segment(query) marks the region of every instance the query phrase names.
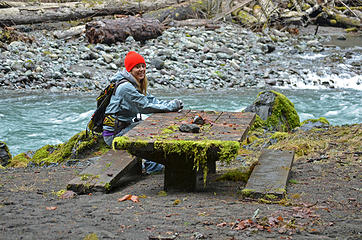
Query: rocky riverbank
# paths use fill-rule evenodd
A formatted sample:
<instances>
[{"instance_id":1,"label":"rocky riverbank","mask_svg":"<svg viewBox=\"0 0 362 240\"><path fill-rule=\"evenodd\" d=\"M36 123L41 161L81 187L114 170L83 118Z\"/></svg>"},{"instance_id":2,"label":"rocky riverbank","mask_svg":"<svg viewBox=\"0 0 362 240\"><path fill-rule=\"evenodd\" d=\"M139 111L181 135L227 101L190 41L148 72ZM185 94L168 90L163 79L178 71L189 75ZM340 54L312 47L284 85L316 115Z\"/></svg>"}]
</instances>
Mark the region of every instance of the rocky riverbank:
<instances>
[{"instance_id":1,"label":"rocky riverbank","mask_svg":"<svg viewBox=\"0 0 362 240\"><path fill-rule=\"evenodd\" d=\"M212 89L275 86L299 87L308 86L320 86L328 88L340 88L340 79L352 79L349 87L361 86L362 80L360 76L361 68L361 61L360 49L349 48L344 49L334 46L324 44L330 36L313 34L315 29L311 28L296 35L271 29L264 34L252 32L232 23L225 23L215 30L209 30L204 27L193 27L169 28L157 39L148 40L144 44L134 41L131 36L125 42L110 46L101 44L92 45L87 42L84 34L75 39L62 40L54 37L54 31L41 30L25 33L32 41L15 41L0 48L0 88L7 89L64 91L95 91L103 88L107 85L109 77L122 67L122 59L129 50L136 50L146 57L147 71L151 88L185 88L192 89L197 88ZM347 38L339 28L338 33L341 40Z\"/></svg>"}]
</instances>

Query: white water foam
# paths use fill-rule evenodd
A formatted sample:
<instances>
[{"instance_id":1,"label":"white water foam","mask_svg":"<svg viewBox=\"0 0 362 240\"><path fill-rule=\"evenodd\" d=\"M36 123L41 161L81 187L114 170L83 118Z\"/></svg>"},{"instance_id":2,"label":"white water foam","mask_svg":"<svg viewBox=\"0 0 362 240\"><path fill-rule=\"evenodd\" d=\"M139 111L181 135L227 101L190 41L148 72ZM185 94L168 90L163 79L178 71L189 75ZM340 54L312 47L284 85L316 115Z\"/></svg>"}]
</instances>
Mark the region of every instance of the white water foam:
<instances>
[{"instance_id":1,"label":"white water foam","mask_svg":"<svg viewBox=\"0 0 362 240\"><path fill-rule=\"evenodd\" d=\"M362 75L351 76L346 74L337 75L335 74L320 76L312 71L304 76L305 81L296 76L290 78L291 83L294 88L305 89L327 89L334 88L349 89L362 90ZM289 88L289 86L286 86L282 88ZM327 85L323 85L324 82Z\"/></svg>"},{"instance_id":2,"label":"white water foam","mask_svg":"<svg viewBox=\"0 0 362 240\"><path fill-rule=\"evenodd\" d=\"M300 55L300 58L310 60L318 59L319 58L323 58L327 56L326 54L322 54L318 53L319 54L312 53L314 54L310 54Z\"/></svg>"},{"instance_id":3,"label":"white water foam","mask_svg":"<svg viewBox=\"0 0 362 240\"><path fill-rule=\"evenodd\" d=\"M62 119L52 118L51 118L47 121L50 122L54 124L72 123L73 123L82 121L86 119L89 119L92 114L93 114L94 110L90 110L86 112L80 114L75 117L73 115L71 116L66 117Z\"/></svg>"}]
</instances>

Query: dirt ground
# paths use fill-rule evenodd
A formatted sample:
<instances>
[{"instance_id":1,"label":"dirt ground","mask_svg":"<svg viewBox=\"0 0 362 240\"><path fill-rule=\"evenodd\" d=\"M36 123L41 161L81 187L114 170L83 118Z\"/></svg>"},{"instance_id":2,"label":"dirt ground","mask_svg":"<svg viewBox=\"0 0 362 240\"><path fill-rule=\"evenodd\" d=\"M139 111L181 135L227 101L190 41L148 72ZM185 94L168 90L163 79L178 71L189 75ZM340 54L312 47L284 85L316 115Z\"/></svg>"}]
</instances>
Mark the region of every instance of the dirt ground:
<instances>
[{"instance_id":1,"label":"dirt ground","mask_svg":"<svg viewBox=\"0 0 362 240\"><path fill-rule=\"evenodd\" d=\"M343 144L338 143L339 137L330 137L330 143L326 152L299 158L293 164L288 185L286 199L279 201L255 200L241 197L240 190L245 186L243 182L219 181L211 180L205 191L193 193L163 193L163 174L150 175L122 186L108 194L98 193L77 196L67 199L60 199L55 193L65 188L68 182L86 167L71 167L63 166L44 168L10 169L0 171L0 233L1 239L132 239L255 239L362 239L361 188L361 151L348 152ZM139 196L139 202L117 200L127 194ZM360 124L351 129L351 133L360 135Z\"/></svg>"},{"instance_id":2,"label":"dirt ground","mask_svg":"<svg viewBox=\"0 0 362 240\"><path fill-rule=\"evenodd\" d=\"M290 239L362 239L361 185L361 149L356 152L345 152L345 146L332 139L328 152L319 152L314 157L308 156L296 159L291 170L286 199L278 201L255 200L243 197L240 193L246 183L226 181L212 181L203 192L189 193L163 193L163 174L144 176L140 179L119 187L109 194L97 193L86 195L78 195L73 198L65 199L59 198L56 193L66 188L67 183L87 166L62 166L43 168L12 169L0 170L0 240L29 239L126 239L131 240L158 239ZM139 197L139 202L125 201L117 201L128 193Z\"/></svg>"}]
</instances>

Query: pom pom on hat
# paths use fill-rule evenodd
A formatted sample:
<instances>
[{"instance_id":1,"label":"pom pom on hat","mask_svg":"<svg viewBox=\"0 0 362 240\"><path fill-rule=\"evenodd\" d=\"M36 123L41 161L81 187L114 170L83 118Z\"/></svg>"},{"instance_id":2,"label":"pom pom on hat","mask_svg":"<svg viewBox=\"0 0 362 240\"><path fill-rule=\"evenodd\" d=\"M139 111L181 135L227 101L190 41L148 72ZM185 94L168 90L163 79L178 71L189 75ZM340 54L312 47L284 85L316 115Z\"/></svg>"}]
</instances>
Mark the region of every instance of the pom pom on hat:
<instances>
[{"instance_id":1,"label":"pom pom on hat","mask_svg":"<svg viewBox=\"0 0 362 240\"><path fill-rule=\"evenodd\" d=\"M146 64L144 58L139 54L134 51L129 51L131 52L128 52L125 58L124 63L126 69L129 73L131 71L133 67L140 63L142 63Z\"/></svg>"}]
</instances>

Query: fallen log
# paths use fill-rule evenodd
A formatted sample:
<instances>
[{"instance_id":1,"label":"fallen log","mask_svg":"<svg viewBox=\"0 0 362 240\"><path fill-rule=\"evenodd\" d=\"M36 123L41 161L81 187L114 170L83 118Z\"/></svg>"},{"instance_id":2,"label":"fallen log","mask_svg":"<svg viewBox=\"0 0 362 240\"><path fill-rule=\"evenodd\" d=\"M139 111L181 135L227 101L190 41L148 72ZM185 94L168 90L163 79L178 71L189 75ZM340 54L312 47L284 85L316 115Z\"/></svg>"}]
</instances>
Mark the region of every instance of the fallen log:
<instances>
[{"instance_id":1,"label":"fallen log","mask_svg":"<svg viewBox=\"0 0 362 240\"><path fill-rule=\"evenodd\" d=\"M175 5L171 7L161 8L157 10L144 13L142 16L144 18L150 18L159 20L161 23L165 24L165 22L169 22L173 20L178 21L180 21L188 19L194 19L199 17L199 16L196 10L200 7L200 3L197 1L189 1Z\"/></svg>"},{"instance_id":2,"label":"fallen log","mask_svg":"<svg viewBox=\"0 0 362 240\"><path fill-rule=\"evenodd\" d=\"M62 21L67 21L87 18L90 17L112 15L116 14L133 15L140 13L146 12L168 7L187 0L167 0L145 1L118 1L108 0L101 4L95 6L95 1L70 2L64 3L37 3L37 5L24 4L20 4L16 7L4 8L0 8L0 26L9 26L27 24Z\"/></svg>"},{"instance_id":3,"label":"fallen log","mask_svg":"<svg viewBox=\"0 0 362 240\"><path fill-rule=\"evenodd\" d=\"M79 36L80 35L85 32L85 25L81 25L79 26L73 27L67 30L61 30L55 31L53 35L57 38L60 39L68 39Z\"/></svg>"},{"instance_id":4,"label":"fallen log","mask_svg":"<svg viewBox=\"0 0 362 240\"><path fill-rule=\"evenodd\" d=\"M124 42L128 36L132 36L136 41L144 41L150 39L156 38L162 34L163 30L163 25L156 19L148 19L132 16L118 19L112 19L90 22L86 24L86 36L89 43L96 44L96 43L113 44L117 42Z\"/></svg>"},{"instance_id":5,"label":"fallen log","mask_svg":"<svg viewBox=\"0 0 362 240\"><path fill-rule=\"evenodd\" d=\"M186 19L188 20L176 21L171 21L167 22L167 26L174 27L186 27L184 26L193 27L200 27L204 26L206 30L207 29L215 29L220 28L220 25L214 23L214 21L206 19Z\"/></svg>"},{"instance_id":6,"label":"fallen log","mask_svg":"<svg viewBox=\"0 0 362 240\"><path fill-rule=\"evenodd\" d=\"M327 15L330 25L345 27L356 27L360 28L361 26L361 20L358 18L354 17L350 17L338 12L334 11L333 9L325 7L323 10Z\"/></svg>"}]
</instances>

